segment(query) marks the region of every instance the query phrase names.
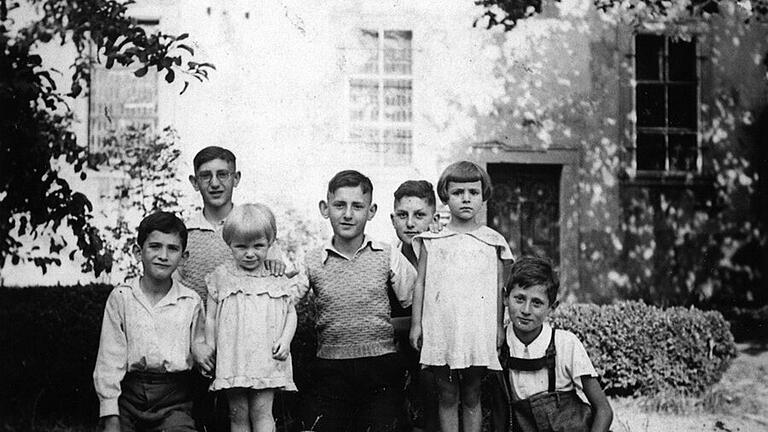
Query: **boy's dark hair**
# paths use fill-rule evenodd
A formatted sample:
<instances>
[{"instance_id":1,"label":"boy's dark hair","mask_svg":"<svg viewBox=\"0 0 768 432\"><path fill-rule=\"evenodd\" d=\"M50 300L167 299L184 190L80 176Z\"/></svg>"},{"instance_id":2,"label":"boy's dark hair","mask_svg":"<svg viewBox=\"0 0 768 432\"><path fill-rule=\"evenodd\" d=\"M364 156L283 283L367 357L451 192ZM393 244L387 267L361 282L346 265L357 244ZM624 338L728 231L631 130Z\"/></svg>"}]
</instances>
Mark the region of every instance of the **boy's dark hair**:
<instances>
[{"instance_id":1,"label":"boy's dark hair","mask_svg":"<svg viewBox=\"0 0 768 432\"><path fill-rule=\"evenodd\" d=\"M371 181L368 177L357 171L353 170L345 170L337 173L328 183L328 193L330 194L343 187L355 187L360 186L364 194L372 194L373 190L373 186Z\"/></svg>"},{"instance_id":2,"label":"boy's dark hair","mask_svg":"<svg viewBox=\"0 0 768 432\"><path fill-rule=\"evenodd\" d=\"M230 150L216 146L208 146L199 151L194 157L193 162L194 171L197 172L197 171L201 165L215 159L221 159L234 165L236 170L236 157Z\"/></svg>"},{"instance_id":3,"label":"boy's dark hair","mask_svg":"<svg viewBox=\"0 0 768 432\"><path fill-rule=\"evenodd\" d=\"M395 204L404 197L414 197L422 199L426 201L427 205L436 208L436 201L434 189L432 184L425 180L408 180L401 184L394 193Z\"/></svg>"},{"instance_id":4,"label":"boy's dark hair","mask_svg":"<svg viewBox=\"0 0 768 432\"><path fill-rule=\"evenodd\" d=\"M443 203L447 203L449 198L448 195L448 184L451 182L471 182L480 181L482 185L482 195L483 201L487 201L490 197L492 192L491 178L484 169L475 163L468 161L459 161L450 165L444 170L439 179L437 186L437 194Z\"/></svg>"},{"instance_id":5,"label":"boy's dark hair","mask_svg":"<svg viewBox=\"0 0 768 432\"><path fill-rule=\"evenodd\" d=\"M559 288L559 281L550 259L531 255L526 255L515 261L511 268L511 273L504 289L505 298L516 285L522 288L527 288L538 285L542 285L546 288L547 296L551 306L556 301Z\"/></svg>"},{"instance_id":6,"label":"boy's dark hair","mask_svg":"<svg viewBox=\"0 0 768 432\"><path fill-rule=\"evenodd\" d=\"M172 213L159 211L146 216L140 223L138 229L137 243L141 248L151 232L156 231L168 234L178 234L181 240L182 247L182 251L186 250L188 233L187 229L182 220Z\"/></svg>"}]
</instances>

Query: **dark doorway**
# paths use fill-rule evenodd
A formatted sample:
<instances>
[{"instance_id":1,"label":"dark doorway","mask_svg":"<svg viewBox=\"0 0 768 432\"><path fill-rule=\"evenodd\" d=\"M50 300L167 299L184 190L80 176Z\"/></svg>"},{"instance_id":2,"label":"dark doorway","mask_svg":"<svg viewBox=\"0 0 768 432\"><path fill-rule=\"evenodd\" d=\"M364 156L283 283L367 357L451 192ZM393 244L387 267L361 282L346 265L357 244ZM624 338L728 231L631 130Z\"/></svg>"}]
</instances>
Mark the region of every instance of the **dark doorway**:
<instances>
[{"instance_id":1,"label":"dark doorway","mask_svg":"<svg viewBox=\"0 0 768 432\"><path fill-rule=\"evenodd\" d=\"M494 188L492 197L488 204L488 225L504 235L516 256L532 254L551 258L555 264L559 265L559 188L561 172L561 165L491 163L487 166Z\"/></svg>"}]
</instances>

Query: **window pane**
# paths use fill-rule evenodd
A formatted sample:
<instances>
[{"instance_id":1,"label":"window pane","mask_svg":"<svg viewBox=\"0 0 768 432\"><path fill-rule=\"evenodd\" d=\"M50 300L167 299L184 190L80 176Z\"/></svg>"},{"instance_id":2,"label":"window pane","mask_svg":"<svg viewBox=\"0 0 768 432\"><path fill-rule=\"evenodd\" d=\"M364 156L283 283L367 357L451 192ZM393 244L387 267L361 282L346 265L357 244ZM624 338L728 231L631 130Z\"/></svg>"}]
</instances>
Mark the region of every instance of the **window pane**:
<instances>
[{"instance_id":1,"label":"window pane","mask_svg":"<svg viewBox=\"0 0 768 432\"><path fill-rule=\"evenodd\" d=\"M388 128L383 130L383 135L384 151L392 152L399 155L411 155L412 137L412 130L405 128Z\"/></svg>"},{"instance_id":2,"label":"window pane","mask_svg":"<svg viewBox=\"0 0 768 432\"><path fill-rule=\"evenodd\" d=\"M637 122L638 126L657 127L661 127L665 126L665 100L664 93L665 89L663 85L657 84L638 84L636 90L636 106Z\"/></svg>"},{"instance_id":3,"label":"window pane","mask_svg":"<svg viewBox=\"0 0 768 432\"><path fill-rule=\"evenodd\" d=\"M384 50L383 54L384 60L384 74L400 74L407 75L411 74L412 56L411 44L412 38L412 31L384 31Z\"/></svg>"},{"instance_id":4,"label":"window pane","mask_svg":"<svg viewBox=\"0 0 768 432\"><path fill-rule=\"evenodd\" d=\"M638 133L637 140L636 156L637 170L651 170L658 171L665 170L665 161L666 157L665 146L665 136L661 134Z\"/></svg>"},{"instance_id":5,"label":"window pane","mask_svg":"<svg viewBox=\"0 0 768 432\"><path fill-rule=\"evenodd\" d=\"M680 40L670 40L669 45L669 54L668 58L669 70L669 79L673 81L696 81L696 57L695 42L691 42Z\"/></svg>"},{"instance_id":6,"label":"window pane","mask_svg":"<svg viewBox=\"0 0 768 432\"><path fill-rule=\"evenodd\" d=\"M672 134L668 136L669 146L670 170L677 171L696 171L697 149L697 137L693 134Z\"/></svg>"},{"instance_id":7,"label":"window pane","mask_svg":"<svg viewBox=\"0 0 768 432\"><path fill-rule=\"evenodd\" d=\"M688 128L697 130L697 98L695 85L671 85L668 87L669 107L669 127L675 127Z\"/></svg>"},{"instance_id":8,"label":"window pane","mask_svg":"<svg viewBox=\"0 0 768 432\"><path fill-rule=\"evenodd\" d=\"M411 80L386 80L384 83L384 117L387 121L398 122L410 122L412 119L412 85Z\"/></svg>"},{"instance_id":9,"label":"window pane","mask_svg":"<svg viewBox=\"0 0 768 432\"><path fill-rule=\"evenodd\" d=\"M354 121L377 121L379 117L379 97L378 82L374 80L350 80L350 119Z\"/></svg>"},{"instance_id":10,"label":"window pane","mask_svg":"<svg viewBox=\"0 0 768 432\"><path fill-rule=\"evenodd\" d=\"M662 64L664 41L662 36L642 34L636 36L636 54L635 59L636 79L641 80L662 80Z\"/></svg>"},{"instance_id":11,"label":"window pane","mask_svg":"<svg viewBox=\"0 0 768 432\"><path fill-rule=\"evenodd\" d=\"M119 134L129 126L133 125L140 129L145 125L150 127L148 133L152 133L156 129L158 118L158 74L156 70L152 69L141 79L135 77L133 68L121 66L116 64L110 70L101 65L94 65L91 72L90 110L89 141L93 150L103 147L105 140L114 141L110 135Z\"/></svg>"},{"instance_id":12,"label":"window pane","mask_svg":"<svg viewBox=\"0 0 768 432\"><path fill-rule=\"evenodd\" d=\"M350 70L355 73L377 74L379 70L378 51L379 41L378 32L375 30L358 29L352 48L347 52L348 60L350 63Z\"/></svg>"},{"instance_id":13,"label":"window pane","mask_svg":"<svg viewBox=\"0 0 768 432\"><path fill-rule=\"evenodd\" d=\"M352 127L350 130L350 140L354 142L369 144L376 144L380 141L379 132L378 128L360 127Z\"/></svg>"}]
</instances>

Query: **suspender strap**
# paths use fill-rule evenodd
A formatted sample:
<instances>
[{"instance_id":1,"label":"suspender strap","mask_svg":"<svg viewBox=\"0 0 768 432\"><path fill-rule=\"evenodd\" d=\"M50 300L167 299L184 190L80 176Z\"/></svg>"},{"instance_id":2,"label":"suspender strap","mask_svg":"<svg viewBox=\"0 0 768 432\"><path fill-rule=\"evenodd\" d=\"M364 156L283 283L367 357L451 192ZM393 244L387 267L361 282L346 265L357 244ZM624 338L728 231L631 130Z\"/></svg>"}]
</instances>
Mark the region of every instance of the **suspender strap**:
<instances>
[{"instance_id":1,"label":"suspender strap","mask_svg":"<svg viewBox=\"0 0 768 432\"><path fill-rule=\"evenodd\" d=\"M556 376L555 372L556 360L555 337L555 329L552 329L551 339L545 353L544 357L533 359L528 359L513 357L506 358L506 367L512 370L531 371L540 370L546 368L548 376L548 392L555 392L555 380Z\"/></svg>"},{"instance_id":2,"label":"suspender strap","mask_svg":"<svg viewBox=\"0 0 768 432\"><path fill-rule=\"evenodd\" d=\"M555 336L555 329L553 328L550 342L547 348L545 356L547 362L548 382L548 392L554 392L556 387L555 382L556 375L555 373L556 359Z\"/></svg>"}]
</instances>

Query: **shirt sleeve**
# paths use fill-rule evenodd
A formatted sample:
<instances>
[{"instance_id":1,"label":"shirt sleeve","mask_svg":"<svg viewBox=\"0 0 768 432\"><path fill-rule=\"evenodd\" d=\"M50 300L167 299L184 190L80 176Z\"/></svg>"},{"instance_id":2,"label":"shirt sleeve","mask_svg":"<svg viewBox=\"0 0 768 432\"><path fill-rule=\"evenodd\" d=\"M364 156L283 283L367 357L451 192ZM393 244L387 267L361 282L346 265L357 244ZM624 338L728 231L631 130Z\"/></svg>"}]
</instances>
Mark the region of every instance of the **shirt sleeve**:
<instances>
[{"instance_id":1,"label":"shirt sleeve","mask_svg":"<svg viewBox=\"0 0 768 432\"><path fill-rule=\"evenodd\" d=\"M390 279L393 291L403 308L408 307L412 305L414 286L417 275L416 271L404 255L395 247L391 247L390 264Z\"/></svg>"},{"instance_id":2,"label":"shirt sleeve","mask_svg":"<svg viewBox=\"0 0 768 432\"><path fill-rule=\"evenodd\" d=\"M570 370L572 378L577 378L583 376L588 376L597 377L597 373L581 341L574 335L570 333L571 343L571 351L572 349Z\"/></svg>"},{"instance_id":3,"label":"shirt sleeve","mask_svg":"<svg viewBox=\"0 0 768 432\"><path fill-rule=\"evenodd\" d=\"M193 313L193 318L191 330L191 336L190 347L194 347L195 345L205 343L205 323L206 317L201 299L197 296L197 301Z\"/></svg>"},{"instance_id":4,"label":"shirt sleeve","mask_svg":"<svg viewBox=\"0 0 768 432\"><path fill-rule=\"evenodd\" d=\"M308 266L306 262L297 268L298 273L290 279L292 283L291 292L292 301L294 304L307 295L310 288Z\"/></svg>"},{"instance_id":5,"label":"shirt sleeve","mask_svg":"<svg viewBox=\"0 0 768 432\"><path fill-rule=\"evenodd\" d=\"M298 266L298 273L289 279L290 283L289 295L292 304L295 305L306 295L309 290L309 281L306 264L303 266Z\"/></svg>"},{"instance_id":6,"label":"shirt sleeve","mask_svg":"<svg viewBox=\"0 0 768 432\"><path fill-rule=\"evenodd\" d=\"M121 388L120 384L125 375L127 367L127 339L125 331L124 303L120 291L120 287L112 290L106 304L104 314L96 363L93 376L94 382L94 387L100 402L100 417L115 415L119 415L118 400L121 393Z\"/></svg>"}]
</instances>

